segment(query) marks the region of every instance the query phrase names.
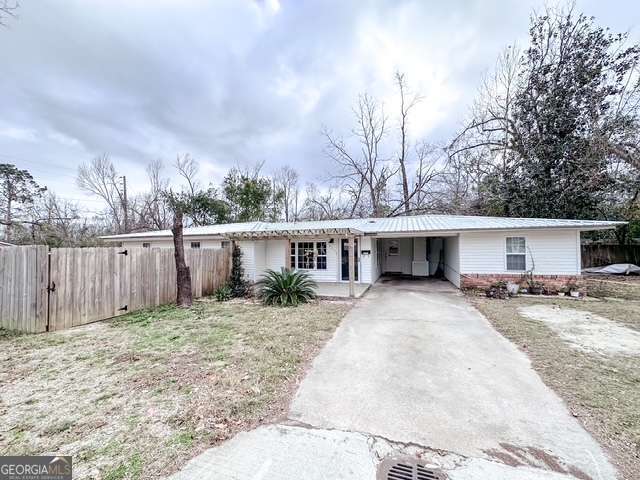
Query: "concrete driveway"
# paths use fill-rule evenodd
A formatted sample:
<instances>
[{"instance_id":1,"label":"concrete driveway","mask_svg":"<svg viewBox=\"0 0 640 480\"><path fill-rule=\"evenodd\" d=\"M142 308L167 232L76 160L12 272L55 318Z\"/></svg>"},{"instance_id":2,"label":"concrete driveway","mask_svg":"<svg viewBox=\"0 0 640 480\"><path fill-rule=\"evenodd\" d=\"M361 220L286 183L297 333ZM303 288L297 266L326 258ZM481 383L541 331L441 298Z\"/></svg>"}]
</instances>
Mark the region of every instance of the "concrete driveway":
<instances>
[{"instance_id":1,"label":"concrete driveway","mask_svg":"<svg viewBox=\"0 0 640 480\"><path fill-rule=\"evenodd\" d=\"M601 448L581 426L558 397L544 385L523 353L496 332L482 315L469 305L463 296L448 283L437 281L423 282L392 281L376 284L349 313L331 340L316 359L294 398L288 418L279 425L267 426L238 436L230 442L195 459L177 478L215 478L216 472L230 478L293 479L287 472L305 472L305 478L375 478L375 468L381 458L390 454L419 455L426 463L444 470L450 479L490 478L495 479L553 479L566 478L613 480L616 474Z\"/></svg>"}]
</instances>

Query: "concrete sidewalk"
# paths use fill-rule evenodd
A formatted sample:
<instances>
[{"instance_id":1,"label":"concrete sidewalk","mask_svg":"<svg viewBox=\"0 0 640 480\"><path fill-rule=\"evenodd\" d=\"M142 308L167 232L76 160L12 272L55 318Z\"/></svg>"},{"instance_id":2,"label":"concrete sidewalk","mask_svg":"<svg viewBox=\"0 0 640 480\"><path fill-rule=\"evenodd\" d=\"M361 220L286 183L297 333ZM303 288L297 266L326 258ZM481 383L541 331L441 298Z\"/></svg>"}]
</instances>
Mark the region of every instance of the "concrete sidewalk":
<instances>
[{"instance_id":1,"label":"concrete sidewalk","mask_svg":"<svg viewBox=\"0 0 640 480\"><path fill-rule=\"evenodd\" d=\"M598 444L592 439L553 392L543 384L524 354L495 331L483 316L470 306L458 291L444 283L436 285L407 282L376 284L352 309L316 360L293 400L288 421L242 434L195 459L174 478L279 479L297 478L314 479L374 479L377 463L387 454L410 454L445 472L450 479L552 479L569 478L613 480L616 473Z\"/></svg>"}]
</instances>

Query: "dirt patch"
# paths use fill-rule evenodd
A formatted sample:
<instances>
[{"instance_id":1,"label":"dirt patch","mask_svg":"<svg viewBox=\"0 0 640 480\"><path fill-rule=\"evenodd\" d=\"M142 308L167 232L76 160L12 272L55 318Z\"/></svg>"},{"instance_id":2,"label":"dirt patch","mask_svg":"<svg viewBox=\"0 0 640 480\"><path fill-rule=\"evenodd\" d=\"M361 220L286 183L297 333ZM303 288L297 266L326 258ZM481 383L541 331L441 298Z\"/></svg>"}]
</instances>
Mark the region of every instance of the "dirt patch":
<instances>
[{"instance_id":1,"label":"dirt patch","mask_svg":"<svg viewBox=\"0 0 640 480\"><path fill-rule=\"evenodd\" d=\"M590 349L577 348L562 337L550 322L534 320L522 314L523 310L544 307L543 312L552 309L579 311L592 316L603 317L626 331L640 332L640 309L636 302L615 300L577 301L569 299L515 298L508 300L492 300L478 297L470 299L490 321L497 330L529 355L533 366L545 383L555 390L566 402L570 410L606 449L625 480L634 480L640 478L640 357L623 355L603 355ZM495 454L506 461L529 464L531 456L524 457L525 452L512 450L503 446Z\"/></svg>"},{"instance_id":2,"label":"dirt patch","mask_svg":"<svg viewBox=\"0 0 640 480\"><path fill-rule=\"evenodd\" d=\"M500 448L489 449L485 451L489 456L501 462L514 467L523 466L545 469L564 474L569 474L578 479L583 480L593 480L590 476L580 469L572 465L568 465L559 458L537 447L528 446L526 447L518 446L507 443L500 443Z\"/></svg>"},{"instance_id":3,"label":"dirt patch","mask_svg":"<svg viewBox=\"0 0 640 480\"><path fill-rule=\"evenodd\" d=\"M0 334L0 454L35 454L54 453L74 456L74 478L132 479L161 477L178 469L187 459L242 430L282 415L286 411L290 396L310 360L329 337L350 306L344 303L319 302L294 308L273 308L251 303L219 303L203 299L188 310L165 307L133 313L108 322L101 322L60 332L37 335Z\"/></svg>"},{"instance_id":4,"label":"dirt patch","mask_svg":"<svg viewBox=\"0 0 640 480\"><path fill-rule=\"evenodd\" d=\"M630 355L635 356L640 355L640 333L601 316L587 311L565 308L555 305L531 305L519 309L520 314L531 319L544 322L572 347L586 351L607 355Z\"/></svg>"}]
</instances>

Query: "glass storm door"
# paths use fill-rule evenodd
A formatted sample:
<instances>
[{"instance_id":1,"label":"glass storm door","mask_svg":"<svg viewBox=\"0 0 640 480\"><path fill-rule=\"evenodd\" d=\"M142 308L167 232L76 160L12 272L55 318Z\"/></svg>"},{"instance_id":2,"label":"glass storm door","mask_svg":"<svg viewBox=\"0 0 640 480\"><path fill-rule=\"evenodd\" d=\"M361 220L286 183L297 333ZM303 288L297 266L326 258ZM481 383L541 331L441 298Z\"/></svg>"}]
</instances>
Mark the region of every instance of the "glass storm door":
<instances>
[{"instance_id":1,"label":"glass storm door","mask_svg":"<svg viewBox=\"0 0 640 480\"><path fill-rule=\"evenodd\" d=\"M341 249L342 253L341 260L342 258L341 267L341 277L343 281L349 281L349 258L348 243L348 239L341 239ZM358 281L358 241L357 237L354 241L354 258L355 262L354 273L354 280Z\"/></svg>"}]
</instances>

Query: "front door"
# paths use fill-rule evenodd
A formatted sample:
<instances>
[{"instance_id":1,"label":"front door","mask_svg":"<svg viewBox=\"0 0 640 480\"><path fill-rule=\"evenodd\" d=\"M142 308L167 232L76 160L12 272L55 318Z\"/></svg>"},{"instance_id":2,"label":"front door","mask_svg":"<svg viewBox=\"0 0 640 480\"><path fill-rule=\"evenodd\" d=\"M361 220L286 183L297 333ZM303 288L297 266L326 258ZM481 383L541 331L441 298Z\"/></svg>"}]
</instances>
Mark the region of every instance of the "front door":
<instances>
[{"instance_id":1,"label":"front door","mask_svg":"<svg viewBox=\"0 0 640 480\"><path fill-rule=\"evenodd\" d=\"M343 281L349 281L349 258L348 243L348 239L341 239L342 263L342 274L341 276ZM354 241L354 257L355 261L354 276L354 280L358 282L358 241L357 237Z\"/></svg>"}]
</instances>

